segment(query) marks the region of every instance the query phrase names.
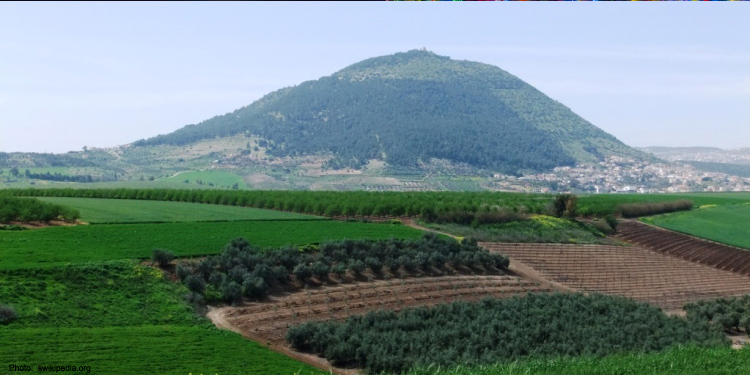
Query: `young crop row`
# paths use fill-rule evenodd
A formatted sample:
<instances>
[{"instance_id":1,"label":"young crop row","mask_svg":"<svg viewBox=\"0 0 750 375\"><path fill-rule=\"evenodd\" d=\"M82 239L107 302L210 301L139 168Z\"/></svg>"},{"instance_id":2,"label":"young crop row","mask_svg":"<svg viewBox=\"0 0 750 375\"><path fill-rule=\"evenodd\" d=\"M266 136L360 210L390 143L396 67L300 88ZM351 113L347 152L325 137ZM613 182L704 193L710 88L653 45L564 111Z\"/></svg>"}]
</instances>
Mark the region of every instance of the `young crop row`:
<instances>
[{"instance_id":1,"label":"young crop row","mask_svg":"<svg viewBox=\"0 0 750 375\"><path fill-rule=\"evenodd\" d=\"M487 299L477 303L459 302L427 308L404 309L398 313L386 311L371 312L363 316L352 316L345 322L310 322L289 328L286 338L294 348L322 355L337 365L362 367L373 373L384 371L400 373L414 368L488 365L533 357L577 356L602 356L615 353L634 351L646 353L659 351L676 345L689 343L705 346L726 344L726 339L721 331L704 322L667 316L656 307L623 298L600 295L556 294L533 294L501 300Z\"/></svg>"},{"instance_id":2,"label":"young crop row","mask_svg":"<svg viewBox=\"0 0 750 375\"><path fill-rule=\"evenodd\" d=\"M209 257L193 266L178 266L177 274L190 290L210 302L217 299L234 304L241 302L244 297L254 300L263 299L271 286L290 283L292 274L297 282L308 282L313 276L319 281L326 280L332 273L340 277L348 272L357 277L368 268L375 274L381 273L385 267L392 271L402 268L408 271L425 270L431 267L441 268L448 262L455 266L483 267L506 269L509 263L508 258L495 254L477 246L476 241L465 241L461 243L428 232L422 238L402 240L392 239L375 241L367 240L346 240L324 243L311 252L300 252L298 248L286 247L273 251L264 251L251 247L247 241L241 238L233 239L218 256ZM201 300L195 295L196 302Z\"/></svg>"}]
</instances>

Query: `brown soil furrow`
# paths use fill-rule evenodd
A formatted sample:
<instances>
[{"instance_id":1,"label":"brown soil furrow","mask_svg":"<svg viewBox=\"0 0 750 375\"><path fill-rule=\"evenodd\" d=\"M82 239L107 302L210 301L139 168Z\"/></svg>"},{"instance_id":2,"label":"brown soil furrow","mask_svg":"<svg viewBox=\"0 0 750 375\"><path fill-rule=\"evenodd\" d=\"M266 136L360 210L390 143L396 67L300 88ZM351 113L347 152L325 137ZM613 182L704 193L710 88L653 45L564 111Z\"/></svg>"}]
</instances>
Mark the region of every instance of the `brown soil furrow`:
<instances>
[{"instance_id":1,"label":"brown soil furrow","mask_svg":"<svg viewBox=\"0 0 750 375\"><path fill-rule=\"evenodd\" d=\"M357 370L342 369L333 367L323 359L291 350L284 341L285 334L290 326L308 321L335 320L345 320L348 316L361 314L380 309L399 311L406 307L429 306L456 301L477 301L487 297L504 298L523 295L530 292L550 292L554 290L549 284L510 273L506 275L465 275L416 277L330 285L305 289L290 293L275 295L262 302L247 303L240 306L213 309L208 315L218 327L236 331L277 351L322 369L338 374L350 374Z\"/></svg>"},{"instance_id":2,"label":"brown soil furrow","mask_svg":"<svg viewBox=\"0 0 750 375\"><path fill-rule=\"evenodd\" d=\"M688 302L750 293L750 277L738 274L656 252L636 246L541 244L518 244L485 243L480 244L494 252L510 256L513 261L522 263L536 270L544 277L579 290L624 296L656 305L665 309L678 309Z\"/></svg>"},{"instance_id":3,"label":"brown soil furrow","mask_svg":"<svg viewBox=\"0 0 750 375\"><path fill-rule=\"evenodd\" d=\"M750 276L750 251L722 244L667 230L631 220L619 223L617 238L638 245L647 249L679 258L748 276Z\"/></svg>"}]
</instances>

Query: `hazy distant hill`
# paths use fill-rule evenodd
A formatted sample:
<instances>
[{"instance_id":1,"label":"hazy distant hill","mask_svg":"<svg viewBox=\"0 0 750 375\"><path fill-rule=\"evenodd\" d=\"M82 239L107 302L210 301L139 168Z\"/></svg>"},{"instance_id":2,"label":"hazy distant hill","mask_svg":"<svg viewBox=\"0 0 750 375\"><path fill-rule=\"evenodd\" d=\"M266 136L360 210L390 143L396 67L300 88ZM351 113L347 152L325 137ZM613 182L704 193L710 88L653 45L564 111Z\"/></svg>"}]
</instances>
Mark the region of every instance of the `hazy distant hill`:
<instances>
[{"instance_id":1,"label":"hazy distant hill","mask_svg":"<svg viewBox=\"0 0 750 375\"><path fill-rule=\"evenodd\" d=\"M455 60L428 51L413 51L368 59L350 66L329 76L272 92L254 103L222 116L215 117L195 125L190 125L169 134L135 142L134 146L185 145L201 140L237 134L246 134L260 137L268 155L276 156L331 155L328 167L359 167L374 159L384 161L393 166L415 167L422 161L441 159L505 173L515 173L525 170L544 170L558 166L597 161L611 155L648 159L648 155L627 146L521 80L497 67L481 63Z\"/></svg>"}]
</instances>

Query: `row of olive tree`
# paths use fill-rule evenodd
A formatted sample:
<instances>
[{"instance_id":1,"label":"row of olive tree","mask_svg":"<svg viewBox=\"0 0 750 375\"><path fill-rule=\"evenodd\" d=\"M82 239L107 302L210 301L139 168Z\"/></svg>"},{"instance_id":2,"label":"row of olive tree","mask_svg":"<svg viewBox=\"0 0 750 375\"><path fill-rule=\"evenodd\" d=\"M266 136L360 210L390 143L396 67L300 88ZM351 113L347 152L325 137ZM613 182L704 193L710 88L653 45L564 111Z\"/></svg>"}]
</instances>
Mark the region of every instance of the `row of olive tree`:
<instances>
[{"instance_id":1,"label":"row of olive tree","mask_svg":"<svg viewBox=\"0 0 750 375\"><path fill-rule=\"evenodd\" d=\"M394 271L401 269L410 272L432 268L443 268L447 262L458 268L462 266L489 269L506 269L510 263L507 257L491 253L477 245L476 241L465 240L461 243L451 239L428 233L419 239L357 240L346 240L322 243L318 248L305 251L292 247L284 247L276 250L262 251L252 246L243 238L233 239L218 256L209 257L191 266L181 265L177 267L177 274L191 292L203 296L207 301L222 300L227 303L239 303L244 298L256 300L264 298L270 288L275 285L287 284L294 279L305 284L314 278L321 282L333 275L341 277L347 274L357 277L369 268L375 275L383 272L385 268Z\"/></svg>"},{"instance_id":2,"label":"row of olive tree","mask_svg":"<svg viewBox=\"0 0 750 375\"><path fill-rule=\"evenodd\" d=\"M597 294L589 295L568 293L564 294L534 294L506 299L486 299L478 303L456 302L427 308L423 307L405 309L397 313L390 311L375 311L362 316L351 316L344 322L308 322L288 329L286 340L296 349L321 355L337 366L365 368L369 373L399 373L414 368L469 366L477 366L512 361L527 357L598 356L627 351L654 352L679 344L692 344L708 346L726 344L726 339L721 331L704 322L667 316L656 307L624 298Z\"/></svg>"},{"instance_id":3,"label":"row of olive tree","mask_svg":"<svg viewBox=\"0 0 750 375\"><path fill-rule=\"evenodd\" d=\"M750 336L750 295L745 295L740 297L722 298L715 300L701 301L685 305L684 308L689 318L704 320L721 327L726 331L743 331Z\"/></svg>"}]
</instances>

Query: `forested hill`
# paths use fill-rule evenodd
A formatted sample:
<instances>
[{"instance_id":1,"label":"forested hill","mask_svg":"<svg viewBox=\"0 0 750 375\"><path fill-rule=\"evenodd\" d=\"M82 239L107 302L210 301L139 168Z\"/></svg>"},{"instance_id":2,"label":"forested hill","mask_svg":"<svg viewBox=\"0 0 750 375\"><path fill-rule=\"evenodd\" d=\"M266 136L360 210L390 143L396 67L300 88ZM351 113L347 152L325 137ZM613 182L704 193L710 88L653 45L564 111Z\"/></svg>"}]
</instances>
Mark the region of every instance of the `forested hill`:
<instances>
[{"instance_id":1,"label":"forested hill","mask_svg":"<svg viewBox=\"0 0 750 375\"><path fill-rule=\"evenodd\" d=\"M333 155L332 167L360 167L372 158L382 160L391 165L411 167L434 158L466 163L478 167L506 173L516 173L523 170L545 170L558 166L597 161L607 156L614 155L647 159L646 155L627 146L521 80L499 68L481 63L455 60L426 51L412 51L364 60L329 76L271 93L250 105L195 125L190 125L169 134L135 142L135 147L164 144L185 145L199 140L235 134L253 134L268 140L269 154L277 156L319 154Z\"/></svg>"}]
</instances>

